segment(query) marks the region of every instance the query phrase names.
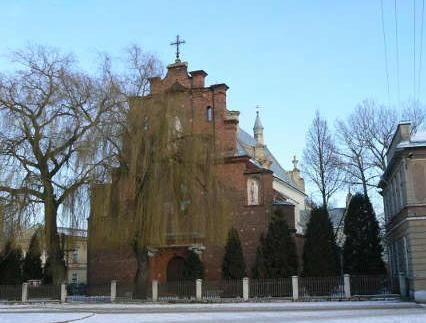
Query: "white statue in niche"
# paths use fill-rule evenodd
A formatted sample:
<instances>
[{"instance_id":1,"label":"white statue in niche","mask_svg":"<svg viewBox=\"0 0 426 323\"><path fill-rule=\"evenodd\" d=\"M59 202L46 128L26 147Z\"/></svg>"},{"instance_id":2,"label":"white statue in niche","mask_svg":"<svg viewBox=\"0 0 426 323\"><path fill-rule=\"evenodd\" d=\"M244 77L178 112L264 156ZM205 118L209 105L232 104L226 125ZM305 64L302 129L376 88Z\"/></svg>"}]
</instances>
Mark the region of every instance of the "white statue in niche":
<instances>
[{"instance_id":1,"label":"white statue in niche","mask_svg":"<svg viewBox=\"0 0 426 323\"><path fill-rule=\"evenodd\" d=\"M249 178L247 181L248 205L259 205L259 183L258 179L254 178Z\"/></svg>"}]
</instances>

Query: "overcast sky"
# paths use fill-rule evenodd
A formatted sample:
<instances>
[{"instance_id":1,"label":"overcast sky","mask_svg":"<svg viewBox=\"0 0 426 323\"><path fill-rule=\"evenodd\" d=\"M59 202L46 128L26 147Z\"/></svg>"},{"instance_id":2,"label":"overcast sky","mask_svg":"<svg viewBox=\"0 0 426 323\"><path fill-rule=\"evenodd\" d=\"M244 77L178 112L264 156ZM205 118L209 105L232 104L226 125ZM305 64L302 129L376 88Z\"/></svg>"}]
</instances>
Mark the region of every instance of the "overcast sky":
<instances>
[{"instance_id":1,"label":"overcast sky","mask_svg":"<svg viewBox=\"0 0 426 323\"><path fill-rule=\"evenodd\" d=\"M228 109L241 110L240 125L251 133L257 104L263 106L261 113L266 143L286 169L291 168L292 155L301 156L306 132L317 108L332 126L336 118L344 118L363 98L372 98L382 103L396 105L413 97L414 65L414 12L413 1L397 0L398 48L395 41L395 15L394 0L383 0L385 31L389 71L389 97L385 69L385 54L381 17L380 0L357 0L347 1L335 0L219 1L160 1L132 1L84 0L30 1L0 1L1 22L0 27L0 53L5 54L10 50L21 48L31 43L52 46L74 53L84 68L91 69L95 66L97 53L106 51L117 57L121 56L123 49L134 43L157 55L166 65L174 60L174 50L169 44L178 32L187 42L182 48L182 59L189 63L189 70L204 69L208 74L208 84L225 82L230 88L228 92ZM424 101L426 93L422 84L426 84L425 63L420 70L422 0L416 0L416 80L421 76L419 99ZM398 99L396 48L399 52L400 87ZM7 68L3 56L0 60L0 71Z\"/></svg>"}]
</instances>

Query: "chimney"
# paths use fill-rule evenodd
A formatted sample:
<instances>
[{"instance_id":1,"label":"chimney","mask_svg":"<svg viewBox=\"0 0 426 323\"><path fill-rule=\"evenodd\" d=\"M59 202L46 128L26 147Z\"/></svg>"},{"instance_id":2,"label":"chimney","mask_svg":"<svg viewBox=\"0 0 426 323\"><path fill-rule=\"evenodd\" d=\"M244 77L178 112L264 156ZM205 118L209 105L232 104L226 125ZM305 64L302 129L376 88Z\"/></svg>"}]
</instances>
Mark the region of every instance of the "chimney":
<instances>
[{"instance_id":1,"label":"chimney","mask_svg":"<svg viewBox=\"0 0 426 323\"><path fill-rule=\"evenodd\" d=\"M195 88L203 88L205 85L205 78L208 74L205 71L201 70L196 70L198 71L193 71L189 73L191 75L192 81L192 87Z\"/></svg>"},{"instance_id":2,"label":"chimney","mask_svg":"<svg viewBox=\"0 0 426 323\"><path fill-rule=\"evenodd\" d=\"M161 90L161 78L159 77L151 77L150 79L149 77L150 87L150 94L153 95L159 93Z\"/></svg>"}]
</instances>

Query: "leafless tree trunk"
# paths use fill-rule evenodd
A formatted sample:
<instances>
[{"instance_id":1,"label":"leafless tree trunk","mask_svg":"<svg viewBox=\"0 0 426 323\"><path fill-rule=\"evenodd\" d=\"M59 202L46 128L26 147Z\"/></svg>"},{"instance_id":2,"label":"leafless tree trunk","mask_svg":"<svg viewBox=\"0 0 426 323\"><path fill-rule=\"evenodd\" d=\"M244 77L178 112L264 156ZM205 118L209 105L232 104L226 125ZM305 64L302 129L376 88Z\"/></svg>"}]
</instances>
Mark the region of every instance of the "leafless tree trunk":
<instances>
[{"instance_id":1,"label":"leafless tree trunk","mask_svg":"<svg viewBox=\"0 0 426 323\"><path fill-rule=\"evenodd\" d=\"M303 168L307 176L315 185L321 193L323 206L327 207L330 197L338 190L342 183L342 179L341 162L337 153L336 145L328 127L326 120L322 119L318 110L307 135L306 145L303 154Z\"/></svg>"},{"instance_id":2,"label":"leafless tree trunk","mask_svg":"<svg viewBox=\"0 0 426 323\"><path fill-rule=\"evenodd\" d=\"M364 120L360 114L352 113L346 121L338 120L336 123L337 135L340 145L338 152L342 162L342 165L345 175L344 179L346 183L351 186L361 186L365 196L368 196L368 191L370 187L376 187L377 174L374 170L374 166L371 162L370 154L365 135L368 130L369 125L368 120Z\"/></svg>"}]
</instances>

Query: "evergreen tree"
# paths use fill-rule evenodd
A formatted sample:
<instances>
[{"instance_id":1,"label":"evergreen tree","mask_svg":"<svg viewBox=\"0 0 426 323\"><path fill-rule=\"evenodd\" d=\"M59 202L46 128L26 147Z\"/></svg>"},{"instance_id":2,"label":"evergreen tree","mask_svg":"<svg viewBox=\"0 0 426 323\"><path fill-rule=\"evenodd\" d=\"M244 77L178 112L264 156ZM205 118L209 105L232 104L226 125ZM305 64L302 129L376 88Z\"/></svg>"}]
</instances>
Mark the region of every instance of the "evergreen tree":
<instances>
[{"instance_id":1,"label":"evergreen tree","mask_svg":"<svg viewBox=\"0 0 426 323\"><path fill-rule=\"evenodd\" d=\"M240 279L246 276L246 267L244 259L243 252L240 239L237 230L231 228L228 234L228 238L227 243L225 247L225 254L223 259L222 268L222 277L225 279Z\"/></svg>"},{"instance_id":2,"label":"evergreen tree","mask_svg":"<svg viewBox=\"0 0 426 323\"><path fill-rule=\"evenodd\" d=\"M344 225L344 233L346 237L343 250L344 272L350 274L384 274L386 270L382 257L383 248L380 242L379 230L379 225L372 206L367 196L357 193L352 198L349 205Z\"/></svg>"},{"instance_id":3,"label":"evergreen tree","mask_svg":"<svg viewBox=\"0 0 426 323\"><path fill-rule=\"evenodd\" d=\"M52 267L51 262L49 258L47 258L43 268L43 273L42 280L43 284L50 284L53 282Z\"/></svg>"},{"instance_id":4,"label":"evergreen tree","mask_svg":"<svg viewBox=\"0 0 426 323\"><path fill-rule=\"evenodd\" d=\"M260 278L281 278L288 277L297 273L298 264L295 244L288 227L285 216L281 210L277 209L274 213L268 227L267 233L264 239L261 239L257 254L256 264L253 273Z\"/></svg>"},{"instance_id":5,"label":"evergreen tree","mask_svg":"<svg viewBox=\"0 0 426 323\"><path fill-rule=\"evenodd\" d=\"M266 278L266 274L265 261L264 257L263 252L265 236L262 234L260 238L259 245L257 248L256 252L256 256L255 263L252 269L252 277L256 279Z\"/></svg>"},{"instance_id":6,"label":"evergreen tree","mask_svg":"<svg viewBox=\"0 0 426 323\"><path fill-rule=\"evenodd\" d=\"M4 249L0 257L0 284L18 284L22 283L22 253L21 249L14 247L12 242L8 241L6 244Z\"/></svg>"},{"instance_id":7,"label":"evergreen tree","mask_svg":"<svg viewBox=\"0 0 426 323\"><path fill-rule=\"evenodd\" d=\"M33 235L31 239L28 251L24 260L23 267L23 277L25 281L31 279L42 279L43 275L42 269L41 254L40 242L39 237L39 233L37 230Z\"/></svg>"},{"instance_id":8,"label":"evergreen tree","mask_svg":"<svg viewBox=\"0 0 426 323\"><path fill-rule=\"evenodd\" d=\"M337 275L339 272L338 249L336 244L333 230L327 210L323 207L314 207L311 212L311 215L306 229L303 257L303 274L306 276L330 276Z\"/></svg>"},{"instance_id":9,"label":"evergreen tree","mask_svg":"<svg viewBox=\"0 0 426 323\"><path fill-rule=\"evenodd\" d=\"M194 251L190 251L188 256L184 264L183 275L185 280L189 280L202 279L204 278L204 266L199 257Z\"/></svg>"}]
</instances>

